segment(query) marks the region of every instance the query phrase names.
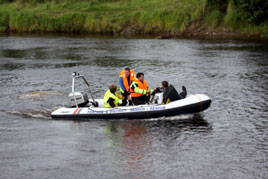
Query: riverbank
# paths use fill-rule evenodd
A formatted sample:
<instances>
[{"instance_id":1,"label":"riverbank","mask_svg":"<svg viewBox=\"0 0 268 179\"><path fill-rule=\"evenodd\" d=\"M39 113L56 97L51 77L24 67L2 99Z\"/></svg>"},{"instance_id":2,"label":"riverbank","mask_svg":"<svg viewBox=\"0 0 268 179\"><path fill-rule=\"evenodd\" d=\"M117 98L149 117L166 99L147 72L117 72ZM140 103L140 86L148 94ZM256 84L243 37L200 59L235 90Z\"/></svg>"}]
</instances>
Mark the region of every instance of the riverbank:
<instances>
[{"instance_id":1,"label":"riverbank","mask_svg":"<svg viewBox=\"0 0 268 179\"><path fill-rule=\"evenodd\" d=\"M152 35L161 38L192 37L228 36L241 37L259 37L264 38L268 37L268 26L262 25L257 26L249 25L240 26L232 25L228 19L230 15L226 14L226 18L214 12L209 12L206 5L207 1L203 0L197 2L192 0L157 0L145 1L139 0L127 1L115 0L111 1L105 0L87 1L81 0L77 1L67 0L59 1L43 1L43 3L33 2L16 1L9 3L2 3L0 9L0 32L20 32L33 33L33 32L58 33L102 34L120 36L143 35Z\"/></svg>"}]
</instances>

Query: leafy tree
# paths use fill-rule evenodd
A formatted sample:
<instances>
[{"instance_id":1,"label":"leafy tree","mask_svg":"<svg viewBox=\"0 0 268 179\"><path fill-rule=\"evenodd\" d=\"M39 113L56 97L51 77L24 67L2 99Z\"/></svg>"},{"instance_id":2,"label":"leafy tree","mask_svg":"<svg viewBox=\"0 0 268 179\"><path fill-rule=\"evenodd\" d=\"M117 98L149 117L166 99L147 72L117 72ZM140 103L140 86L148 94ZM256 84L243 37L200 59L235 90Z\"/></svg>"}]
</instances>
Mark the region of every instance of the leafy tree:
<instances>
[{"instance_id":1,"label":"leafy tree","mask_svg":"<svg viewBox=\"0 0 268 179\"><path fill-rule=\"evenodd\" d=\"M226 13L226 12L228 5L228 0L207 0L207 7L209 11L219 10L221 13Z\"/></svg>"},{"instance_id":2,"label":"leafy tree","mask_svg":"<svg viewBox=\"0 0 268 179\"><path fill-rule=\"evenodd\" d=\"M250 23L256 24L260 24L268 20L268 1L266 0L231 0L231 2L239 13L242 20L244 20Z\"/></svg>"},{"instance_id":3,"label":"leafy tree","mask_svg":"<svg viewBox=\"0 0 268 179\"><path fill-rule=\"evenodd\" d=\"M0 4L3 3L10 3L16 1L14 0L0 0Z\"/></svg>"}]
</instances>

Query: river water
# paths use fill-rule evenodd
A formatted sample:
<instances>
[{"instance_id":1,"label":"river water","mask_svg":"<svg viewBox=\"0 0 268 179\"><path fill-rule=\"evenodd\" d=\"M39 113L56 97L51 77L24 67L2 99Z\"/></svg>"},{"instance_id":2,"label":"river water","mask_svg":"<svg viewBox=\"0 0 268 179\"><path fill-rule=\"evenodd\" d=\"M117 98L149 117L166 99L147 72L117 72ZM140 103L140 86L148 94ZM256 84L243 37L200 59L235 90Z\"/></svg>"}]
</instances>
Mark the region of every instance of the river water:
<instances>
[{"instance_id":1,"label":"river water","mask_svg":"<svg viewBox=\"0 0 268 179\"><path fill-rule=\"evenodd\" d=\"M14 35L0 34L0 41L0 175L1 179L25 178L29 179L46 178L96 178L101 179L116 178L204 178L208 179L223 178L268 178L268 173L268 54L268 42L252 40L222 40L182 39L160 40L156 39L88 37L83 36L41 35ZM128 65L137 72L144 72L149 86L153 88L159 86L162 80L167 80L180 91L182 85L186 86L189 94L203 93L211 97L212 101L211 107L201 114L142 120L115 120L74 121L54 120L50 118L50 112L59 107L68 103L67 95L71 90L72 71L78 72L86 77L96 98L102 98L110 83L118 82L118 76L121 70Z\"/></svg>"}]
</instances>

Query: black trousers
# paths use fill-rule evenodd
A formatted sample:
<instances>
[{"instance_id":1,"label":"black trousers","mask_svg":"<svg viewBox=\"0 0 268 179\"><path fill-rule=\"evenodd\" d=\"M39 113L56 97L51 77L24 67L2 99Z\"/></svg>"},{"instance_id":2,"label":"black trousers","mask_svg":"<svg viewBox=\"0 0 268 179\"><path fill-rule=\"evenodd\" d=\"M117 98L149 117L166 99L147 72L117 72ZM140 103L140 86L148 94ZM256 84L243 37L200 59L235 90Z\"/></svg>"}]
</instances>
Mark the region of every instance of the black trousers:
<instances>
[{"instance_id":1,"label":"black trousers","mask_svg":"<svg viewBox=\"0 0 268 179\"><path fill-rule=\"evenodd\" d=\"M120 93L124 96L124 100L123 98L121 106L126 106L127 104L127 100L129 103L129 105L133 105L132 101L128 101L127 98L127 96L130 94L126 92L124 93Z\"/></svg>"},{"instance_id":2,"label":"black trousers","mask_svg":"<svg viewBox=\"0 0 268 179\"><path fill-rule=\"evenodd\" d=\"M132 101L134 105L138 105L147 104L145 103L149 102L150 96L148 95L142 95L144 96L136 97L132 97Z\"/></svg>"}]
</instances>

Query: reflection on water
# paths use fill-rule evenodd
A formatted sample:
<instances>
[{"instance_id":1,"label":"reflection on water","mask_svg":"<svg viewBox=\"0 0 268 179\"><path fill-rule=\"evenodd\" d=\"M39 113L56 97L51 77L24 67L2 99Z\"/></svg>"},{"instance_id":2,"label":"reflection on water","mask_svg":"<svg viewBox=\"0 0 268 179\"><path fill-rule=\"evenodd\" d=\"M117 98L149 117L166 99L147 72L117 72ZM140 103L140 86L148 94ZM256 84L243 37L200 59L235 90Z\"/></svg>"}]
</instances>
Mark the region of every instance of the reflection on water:
<instances>
[{"instance_id":1,"label":"reflection on water","mask_svg":"<svg viewBox=\"0 0 268 179\"><path fill-rule=\"evenodd\" d=\"M197 114L190 118L178 119L181 117L177 117L177 120L172 119L170 120L167 119L151 121L147 120L141 121L136 120L120 121L110 121L106 122L107 128L106 126L105 133L109 137L109 142L113 149L113 157L117 160L119 160L118 164L121 169L122 170L127 172L129 178L153 178L154 176L155 169L153 165L157 159L153 154L159 152L159 148L162 148L160 153L168 153L173 152L174 146L178 145L178 141L186 143L191 139L186 136L188 135L184 135L185 130L192 136L194 132L198 135L208 135L212 130L211 125L206 121L198 114ZM161 147L162 145L167 147Z\"/></svg>"},{"instance_id":2,"label":"reflection on water","mask_svg":"<svg viewBox=\"0 0 268 179\"><path fill-rule=\"evenodd\" d=\"M152 175L152 168L150 167L152 163L151 155L152 149L152 137L145 127L138 123L130 121L126 123L108 122L107 127L111 129L117 128L117 132L115 134L114 130L110 130L110 137L109 137L112 141L113 145L120 148L119 151L117 148L115 151L114 157L119 158L121 162L119 163L119 167L124 171L128 172L128 177L133 178L152 178L151 173ZM119 131L119 135L117 134Z\"/></svg>"},{"instance_id":3,"label":"reflection on water","mask_svg":"<svg viewBox=\"0 0 268 179\"><path fill-rule=\"evenodd\" d=\"M135 61L126 59L118 59L114 57L104 57L102 58L98 58L91 60L93 61L88 61L86 65L91 65L89 66L95 65L93 66L108 67L122 67L124 70L125 66L134 66L132 65L136 62Z\"/></svg>"},{"instance_id":4,"label":"reflection on water","mask_svg":"<svg viewBox=\"0 0 268 179\"><path fill-rule=\"evenodd\" d=\"M19 59L25 57L27 53L26 54L26 50L12 49L5 49L7 50L2 50L1 54L3 57L12 58L17 58Z\"/></svg>"}]
</instances>

